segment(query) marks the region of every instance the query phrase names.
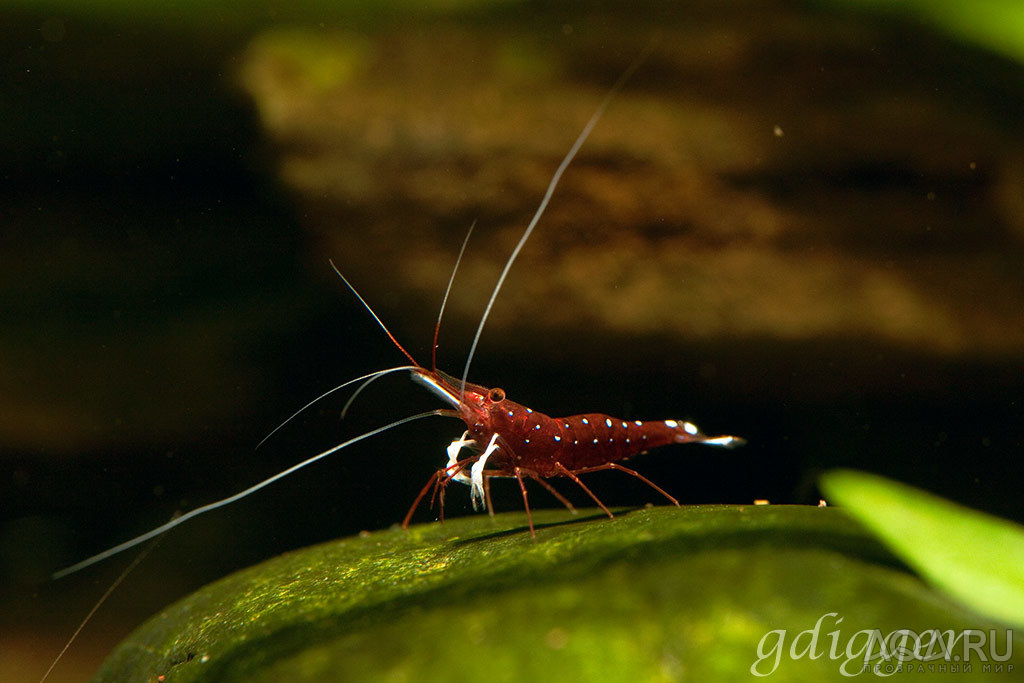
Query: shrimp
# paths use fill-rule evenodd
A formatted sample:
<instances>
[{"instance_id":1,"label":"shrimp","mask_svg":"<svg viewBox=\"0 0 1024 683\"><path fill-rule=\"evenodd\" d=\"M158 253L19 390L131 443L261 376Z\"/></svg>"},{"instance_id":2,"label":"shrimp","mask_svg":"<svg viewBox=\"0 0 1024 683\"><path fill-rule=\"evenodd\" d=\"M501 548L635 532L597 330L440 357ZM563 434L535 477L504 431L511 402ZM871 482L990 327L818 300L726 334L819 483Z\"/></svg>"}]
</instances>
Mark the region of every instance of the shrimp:
<instances>
[{"instance_id":1,"label":"shrimp","mask_svg":"<svg viewBox=\"0 0 1024 683\"><path fill-rule=\"evenodd\" d=\"M560 178L619 89L654 48L652 43L623 73L591 117L552 176L542 201L506 262L483 313L470 349L460 382L436 368L436 351L441 319L454 278L472 230L467 233L448 284L435 328L431 369L424 369L401 345L359 293L336 268L338 274L398 348L412 362L411 377L451 406L451 410L437 413L462 419L468 429L447 447L448 464L434 474L420 492L403 521L403 528L407 528L418 505L433 486L442 519L444 487L453 480L470 486L474 510L481 502L493 513L489 492L490 477L515 477L519 485L531 535L536 538L524 477L535 480L573 511L573 505L544 480L563 475L579 485L610 518L613 514L579 478L579 474L611 469L627 473L643 481L678 506L679 501L639 473L618 463L649 449L674 443L696 443L731 448L742 445L746 440L732 435L707 437L691 422L670 419L655 421L626 421L596 412L555 419L508 399L502 388L489 388L467 382L470 365L490 312L511 267L545 211ZM461 460L457 458L464 447L477 452Z\"/></svg>"},{"instance_id":2,"label":"shrimp","mask_svg":"<svg viewBox=\"0 0 1024 683\"><path fill-rule=\"evenodd\" d=\"M598 413L591 413L553 418L508 399L503 389L467 384L462 385L441 371L416 369L411 376L458 410L467 427L466 432L448 447L449 463L433 475L414 502L402 524L407 527L418 505L431 487L438 491L452 480L469 485L474 509L482 502L492 512L488 480L493 477L515 477L520 488L531 534L536 538L524 477L537 481L574 512L573 506L544 479L561 476L571 479L610 517L615 516L579 478L580 474L612 469L634 476L653 488L678 507L678 500L636 471L623 466L619 462L655 447L676 443L699 443L730 448L744 444L743 438L732 436L706 436L691 422L675 420L627 421ZM458 456L463 448L477 450L475 454L460 460Z\"/></svg>"},{"instance_id":3,"label":"shrimp","mask_svg":"<svg viewBox=\"0 0 1024 683\"><path fill-rule=\"evenodd\" d=\"M436 367L437 339L447 297L472 230L472 225L464 240L444 298L435 328L431 369L426 369L402 346L369 305L335 266L335 271L375 319L394 344L413 364L396 369L409 371L413 380L422 385L452 407L438 410L436 414L463 419L467 430L447 447L448 463L432 476L416 498L403 521L402 528L407 528L415 511L428 491L434 489L433 499L438 498L442 520L444 488L453 481L469 485L474 510L482 503L493 514L488 481L494 477L514 477L519 485L531 535L536 538L524 477L536 481L574 513L573 505L545 480L559 475L571 479L610 517L615 516L579 478L580 474L612 469L632 475L650 486L678 507L678 500L636 471L618 463L655 447L676 443L696 443L731 448L744 444L743 438L729 435L709 437L691 422L671 419L651 421L628 421L598 413L592 413L554 418L508 399L503 389L486 387L466 382L470 357L460 381ZM376 374L367 378L356 394L381 375ZM459 460L462 449L476 451L471 456ZM482 319L473 344L474 349L484 326ZM506 263L506 273L512 259ZM492 293L492 303L498 287Z\"/></svg>"}]
</instances>

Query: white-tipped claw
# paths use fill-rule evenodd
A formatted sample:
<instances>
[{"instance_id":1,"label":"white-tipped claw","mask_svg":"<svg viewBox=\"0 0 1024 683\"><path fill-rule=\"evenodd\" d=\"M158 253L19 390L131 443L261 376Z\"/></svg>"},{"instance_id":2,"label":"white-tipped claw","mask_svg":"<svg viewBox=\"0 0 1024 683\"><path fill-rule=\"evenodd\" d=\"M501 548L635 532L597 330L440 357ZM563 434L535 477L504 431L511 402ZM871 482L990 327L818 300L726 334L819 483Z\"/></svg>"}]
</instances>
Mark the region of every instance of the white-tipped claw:
<instances>
[{"instance_id":1,"label":"white-tipped claw","mask_svg":"<svg viewBox=\"0 0 1024 683\"><path fill-rule=\"evenodd\" d=\"M465 438L470 434L466 430L458 440L452 442L446 449L448 456L448 462L445 468L445 472L450 472L458 468L458 456L463 447L471 447L477 444L474 440ZM452 476L452 480L468 485L471 479L465 474L464 470L459 469L457 473Z\"/></svg>"},{"instance_id":2,"label":"white-tipped claw","mask_svg":"<svg viewBox=\"0 0 1024 683\"><path fill-rule=\"evenodd\" d=\"M474 510L478 510L478 503L485 503L485 494L483 480L483 473L487 460L492 453L498 449L496 442L498 436L496 432L492 436L486 448L479 458L471 467L471 497Z\"/></svg>"}]
</instances>

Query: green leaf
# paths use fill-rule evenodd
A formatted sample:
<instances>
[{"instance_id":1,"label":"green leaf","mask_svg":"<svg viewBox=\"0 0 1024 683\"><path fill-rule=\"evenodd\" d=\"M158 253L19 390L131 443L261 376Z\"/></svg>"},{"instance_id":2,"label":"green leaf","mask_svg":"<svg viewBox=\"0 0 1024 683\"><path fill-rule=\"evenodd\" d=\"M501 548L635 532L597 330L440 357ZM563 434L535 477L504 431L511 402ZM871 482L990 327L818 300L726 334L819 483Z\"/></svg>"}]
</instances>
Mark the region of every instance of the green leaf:
<instances>
[{"instance_id":1,"label":"green leaf","mask_svg":"<svg viewBox=\"0 0 1024 683\"><path fill-rule=\"evenodd\" d=\"M841 470L824 474L821 484L826 495L874 533L895 553L935 586L982 614L1018 626L1024 626L1024 527L956 504L920 490L873 475L853 471Z\"/></svg>"},{"instance_id":2,"label":"green leaf","mask_svg":"<svg viewBox=\"0 0 1024 683\"><path fill-rule=\"evenodd\" d=\"M590 510L574 517L563 511L536 511L537 539L531 539L522 513L472 517L362 535L287 554L213 583L154 617L125 640L106 662L95 681L247 681L489 681L706 681L750 679L752 665L778 682L839 680L842 665L859 672L863 655L853 634L863 629L915 629L983 627L976 617L941 597L908 572L857 524L834 509L790 506L692 506L619 511L612 521ZM820 631L817 659L804 654L816 624ZM960 681L963 675L944 671L928 680ZM829 653L829 631L838 631L838 648ZM1015 680L1001 669L986 681ZM1010 645L1024 653L1024 639ZM802 630L804 642L792 643Z\"/></svg>"},{"instance_id":3,"label":"green leaf","mask_svg":"<svg viewBox=\"0 0 1024 683\"><path fill-rule=\"evenodd\" d=\"M930 0L818 0L823 4L846 10L865 10L908 16L924 24L931 25L951 35L966 41L970 41L1020 62L1024 62L1024 4L1017 0Z\"/></svg>"}]
</instances>

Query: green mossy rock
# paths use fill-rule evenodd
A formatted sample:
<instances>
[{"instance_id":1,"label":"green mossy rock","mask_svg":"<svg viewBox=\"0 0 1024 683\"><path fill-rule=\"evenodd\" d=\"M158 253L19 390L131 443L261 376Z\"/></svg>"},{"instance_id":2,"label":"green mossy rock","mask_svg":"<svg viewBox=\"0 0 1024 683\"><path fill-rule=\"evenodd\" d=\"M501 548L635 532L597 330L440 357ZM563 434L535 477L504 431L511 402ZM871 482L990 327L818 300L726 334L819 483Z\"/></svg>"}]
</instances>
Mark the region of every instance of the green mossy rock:
<instances>
[{"instance_id":1,"label":"green mossy rock","mask_svg":"<svg viewBox=\"0 0 1024 683\"><path fill-rule=\"evenodd\" d=\"M779 629L787 629L773 681L843 680L839 667L856 673L867 636L854 637L859 630L936 629L992 628L991 624L942 597L917 579L838 509L792 506L695 506L621 511L613 521L590 512L536 511L537 540L530 539L523 513L482 516L366 534L286 554L213 583L154 617L123 642L104 664L95 681L474 681L711 681L748 679L762 643L761 673L772 672ZM1018 680L1024 665L1017 655L1007 662L995 662L985 681ZM793 645L794 637L820 623L816 659L789 656L809 648L810 633ZM964 680L960 661L956 670L939 660L927 680ZM834 659L829 653L832 631L839 631ZM984 663L974 657L971 670L981 672ZM1005 638L999 637L997 655L1006 651ZM1016 640L1013 651L1024 653L1024 640Z\"/></svg>"}]
</instances>

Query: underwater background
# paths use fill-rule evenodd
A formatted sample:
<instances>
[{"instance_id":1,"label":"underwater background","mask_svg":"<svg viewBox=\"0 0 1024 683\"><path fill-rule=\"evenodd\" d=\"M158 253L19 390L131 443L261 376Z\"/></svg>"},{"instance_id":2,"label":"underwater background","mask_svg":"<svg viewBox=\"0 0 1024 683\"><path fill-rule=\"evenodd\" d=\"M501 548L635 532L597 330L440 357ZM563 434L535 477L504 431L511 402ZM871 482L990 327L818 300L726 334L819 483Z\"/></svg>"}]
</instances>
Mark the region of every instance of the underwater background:
<instances>
[{"instance_id":1,"label":"underwater background","mask_svg":"<svg viewBox=\"0 0 1024 683\"><path fill-rule=\"evenodd\" d=\"M469 377L550 416L597 411L628 419L687 418L709 433L742 434L750 443L734 453L690 447L660 449L631 462L683 503L818 503L817 475L838 466L876 472L1020 523L1024 411L1024 23L996 1L963 18L944 3L823 2L565 3L502 2L362 3L94 3L89 8L56 1L7 4L0 12L0 572L0 679L36 681L95 601L132 558L124 556L55 583L49 573L208 502L222 498L352 436L437 404L404 377L385 378L368 388L340 421L345 393L316 404L254 452L258 441L298 408L338 383L405 360L329 267L332 258L413 356L428 364L434 321L462 236L477 221L440 332L439 367L457 374L493 283L562 156L612 83L653 39L656 45L584 145L505 285L482 337ZM113 645L162 606L217 577L293 548L398 523L463 426L453 420L411 424L323 461L229 508L191 522L170 534L96 615L61 665L59 680L86 680ZM603 472L586 481L607 505L662 503L639 480ZM522 505L513 483L492 487L500 510ZM467 491L451 488L445 514L471 513ZM555 481L571 500L587 506L587 497ZM538 489L534 506L558 505Z\"/></svg>"}]
</instances>

